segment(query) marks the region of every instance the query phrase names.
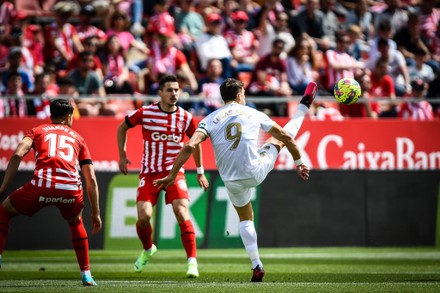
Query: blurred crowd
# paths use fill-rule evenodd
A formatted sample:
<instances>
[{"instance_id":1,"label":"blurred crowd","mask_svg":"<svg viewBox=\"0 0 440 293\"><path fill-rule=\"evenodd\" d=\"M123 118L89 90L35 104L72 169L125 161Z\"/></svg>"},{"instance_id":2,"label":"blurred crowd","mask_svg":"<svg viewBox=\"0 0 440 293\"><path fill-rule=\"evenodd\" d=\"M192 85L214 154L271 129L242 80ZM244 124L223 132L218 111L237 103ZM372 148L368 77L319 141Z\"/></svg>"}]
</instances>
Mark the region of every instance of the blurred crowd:
<instances>
[{"instance_id":1,"label":"blurred crowd","mask_svg":"<svg viewBox=\"0 0 440 293\"><path fill-rule=\"evenodd\" d=\"M120 117L142 105L141 95L156 95L158 81L163 73L172 73L178 76L182 90L181 106L197 115L203 116L223 106L218 87L226 77L234 77L245 82L247 96L262 100L248 105L274 116L289 116L296 102L280 103L271 101L270 97L285 98L302 95L308 83L315 80L320 86L319 96L332 96L334 84L342 77L350 77L358 80L362 88L362 102L347 106L324 99L315 103L311 118L337 120L349 117L401 117L410 119L431 120L440 117L440 103L428 99L440 99L440 1L431 0L217 0L108 0L46 1L0 0L0 118L12 116L35 116L45 119L49 114L49 99L59 96L71 97L77 117L102 115ZM52 9L42 14L33 10L31 3L46 2Z\"/></svg>"}]
</instances>

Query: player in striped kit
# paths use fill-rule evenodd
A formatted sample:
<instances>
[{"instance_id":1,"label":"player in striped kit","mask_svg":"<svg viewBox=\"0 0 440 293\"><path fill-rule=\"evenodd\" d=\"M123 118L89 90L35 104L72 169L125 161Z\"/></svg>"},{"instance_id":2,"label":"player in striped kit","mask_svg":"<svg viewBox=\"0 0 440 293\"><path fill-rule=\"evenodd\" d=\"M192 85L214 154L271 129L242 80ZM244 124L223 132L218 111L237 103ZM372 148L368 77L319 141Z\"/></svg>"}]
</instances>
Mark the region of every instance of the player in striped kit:
<instances>
[{"instance_id":1,"label":"player in striped kit","mask_svg":"<svg viewBox=\"0 0 440 293\"><path fill-rule=\"evenodd\" d=\"M176 75L164 75L159 81L159 89L158 94L161 98L159 102L141 108L126 116L118 128L117 137L119 152L119 170L126 175L128 171L127 166L130 162L126 154L126 139L127 131L137 125L142 127L144 149L137 193L137 204L138 218L136 226L138 236L144 249L133 267L136 272L142 272L158 249L152 242L152 231L151 220L153 209L157 202L161 190L153 185L153 180L166 176L171 169L176 157L183 145L183 140L185 135L190 137L195 133L196 125L191 114L183 109L177 106L180 90ZM183 168L181 168L174 183L165 189L165 204L171 204L181 231L182 243L187 254L188 264L187 277L196 279L199 275L196 257L196 239L193 225L190 219L188 190ZM208 182L203 172L201 148L197 147L193 154L197 168L197 179L200 186L206 190L208 186Z\"/></svg>"},{"instance_id":2,"label":"player in striped kit","mask_svg":"<svg viewBox=\"0 0 440 293\"><path fill-rule=\"evenodd\" d=\"M50 108L52 124L43 124L34 128L26 133L10 160L0 188L0 197L4 196L16 173L23 157L33 148L35 153L36 165L32 180L9 195L0 206L0 266L1 264L1 255L4 248L9 229L9 222L12 217L19 215L32 216L42 208L53 205L59 209L63 218L67 221L71 232L73 246L81 272L82 281L84 286L95 286L96 284L91 275L90 270L88 242L88 236L82 221L82 212L84 205L81 178L77 169L78 163L86 182L87 191L92 211L92 223L93 227L92 234L97 233L101 228L102 224L100 216L98 187L90 153L84 139L75 131L71 127L73 119L73 107L67 99L57 99L51 102Z\"/></svg>"}]
</instances>

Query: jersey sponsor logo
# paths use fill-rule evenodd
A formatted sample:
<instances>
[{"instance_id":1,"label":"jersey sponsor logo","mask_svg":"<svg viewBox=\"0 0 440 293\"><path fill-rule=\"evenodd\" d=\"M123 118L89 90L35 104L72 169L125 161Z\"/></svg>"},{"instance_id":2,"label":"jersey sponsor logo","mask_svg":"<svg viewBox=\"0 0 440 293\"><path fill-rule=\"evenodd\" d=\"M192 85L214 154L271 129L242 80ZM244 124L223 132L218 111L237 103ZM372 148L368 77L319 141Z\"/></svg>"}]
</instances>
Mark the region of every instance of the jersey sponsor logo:
<instances>
[{"instance_id":1,"label":"jersey sponsor logo","mask_svg":"<svg viewBox=\"0 0 440 293\"><path fill-rule=\"evenodd\" d=\"M157 132L153 132L151 136L153 141L172 141L176 143L177 143L181 142L182 138L182 135L170 134L168 135L163 133Z\"/></svg>"},{"instance_id":2,"label":"jersey sponsor logo","mask_svg":"<svg viewBox=\"0 0 440 293\"><path fill-rule=\"evenodd\" d=\"M56 203L71 204L75 202L75 198L68 199L61 197L48 197L40 196L38 201L40 202L49 203Z\"/></svg>"}]
</instances>

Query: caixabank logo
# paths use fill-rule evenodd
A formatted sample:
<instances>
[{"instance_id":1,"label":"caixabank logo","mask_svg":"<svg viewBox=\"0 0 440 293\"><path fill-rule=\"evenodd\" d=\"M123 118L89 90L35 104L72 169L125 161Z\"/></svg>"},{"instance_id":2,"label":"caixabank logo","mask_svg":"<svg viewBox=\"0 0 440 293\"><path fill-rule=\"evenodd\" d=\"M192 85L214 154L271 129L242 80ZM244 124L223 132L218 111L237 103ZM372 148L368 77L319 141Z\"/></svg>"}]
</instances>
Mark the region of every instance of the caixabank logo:
<instances>
[{"instance_id":1,"label":"caixabank logo","mask_svg":"<svg viewBox=\"0 0 440 293\"><path fill-rule=\"evenodd\" d=\"M186 176L190 201L189 212L195 231L198 248L243 247L239 233L239 220L235 210L230 201L223 183L217 172L204 173L210 183L210 188L205 192L199 186L194 172L187 172ZM128 175L116 175L110 182L108 190L106 212L106 227L104 243L104 249L141 249L141 244L136 232L137 209L136 204L136 192L138 184L138 175L133 173ZM154 243L160 248L182 248L180 230L171 206L165 204L163 192L153 212L152 221ZM257 224L259 205L259 188L252 198L255 216L256 228Z\"/></svg>"}]
</instances>

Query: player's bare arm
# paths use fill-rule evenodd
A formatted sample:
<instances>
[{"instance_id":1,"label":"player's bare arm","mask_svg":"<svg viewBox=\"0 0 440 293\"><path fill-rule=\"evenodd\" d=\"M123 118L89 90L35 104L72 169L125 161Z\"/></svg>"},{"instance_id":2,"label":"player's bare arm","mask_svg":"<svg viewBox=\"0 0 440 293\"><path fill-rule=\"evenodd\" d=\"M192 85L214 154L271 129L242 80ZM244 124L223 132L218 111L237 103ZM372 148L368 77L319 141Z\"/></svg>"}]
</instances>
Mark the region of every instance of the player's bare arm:
<instances>
[{"instance_id":1,"label":"player's bare arm","mask_svg":"<svg viewBox=\"0 0 440 293\"><path fill-rule=\"evenodd\" d=\"M200 187L204 189L205 192L209 188L209 183L204 174L203 166L202 153L202 149L200 144L198 144L194 149L192 154L198 170L197 173L197 180ZM200 168L202 172L199 173Z\"/></svg>"},{"instance_id":2,"label":"player's bare arm","mask_svg":"<svg viewBox=\"0 0 440 293\"><path fill-rule=\"evenodd\" d=\"M284 144L295 161L296 161L301 159L301 155L299 150L294 139L279 125L275 123L273 127L268 131L275 139L279 141L278 143L274 140L268 140L269 143L273 143L276 145L280 146L280 150ZM310 171L309 167L302 163L297 166L297 172L301 179L308 180Z\"/></svg>"},{"instance_id":3,"label":"player's bare arm","mask_svg":"<svg viewBox=\"0 0 440 293\"><path fill-rule=\"evenodd\" d=\"M153 185L158 187L160 189L169 187L174 181L180 169L186 162L194 151L196 147L200 147L200 143L206 140L207 136L204 132L196 131L189 141L184 145L178 155L168 176L163 178L159 179L153 181Z\"/></svg>"},{"instance_id":4,"label":"player's bare arm","mask_svg":"<svg viewBox=\"0 0 440 293\"><path fill-rule=\"evenodd\" d=\"M102 226L102 221L100 216L99 199L99 193L97 181L95 172L92 164L85 164L81 166L81 170L85 180L87 191L88 196L92 212L91 216L93 229L91 234L95 234L101 230Z\"/></svg>"},{"instance_id":5,"label":"player's bare arm","mask_svg":"<svg viewBox=\"0 0 440 293\"><path fill-rule=\"evenodd\" d=\"M31 150L33 142L31 138L25 136L18 145L8 164L3 181L0 187L0 198L5 195L10 184L15 176L19 166L24 156Z\"/></svg>"},{"instance_id":6,"label":"player's bare arm","mask_svg":"<svg viewBox=\"0 0 440 293\"><path fill-rule=\"evenodd\" d=\"M119 154L119 168L121 172L125 175L129 172L128 171L127 165L131 164L130 160L127 158L126 153L126 143L127 139L126 135L129 128L125 122L124 120L119 126L117 132L117 139Z\"/></svg>"}]
</instances>

